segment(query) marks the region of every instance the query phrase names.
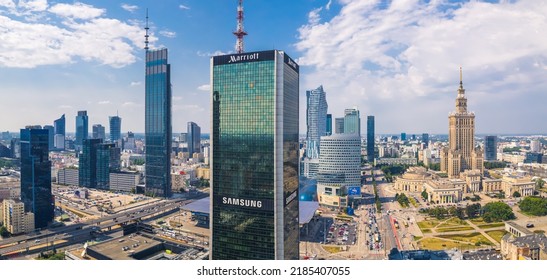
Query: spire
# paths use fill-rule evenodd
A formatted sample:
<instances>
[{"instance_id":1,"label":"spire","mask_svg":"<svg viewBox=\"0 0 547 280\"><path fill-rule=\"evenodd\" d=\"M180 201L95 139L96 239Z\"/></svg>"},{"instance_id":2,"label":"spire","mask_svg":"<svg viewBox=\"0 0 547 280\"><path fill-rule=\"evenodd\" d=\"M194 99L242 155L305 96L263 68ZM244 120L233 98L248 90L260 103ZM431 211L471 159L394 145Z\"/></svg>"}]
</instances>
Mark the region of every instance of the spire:
<instances>
[{"instance_id":1,"label":"spire","mask_svg":"<svg viewBox=\"0 0 547 280\"><path fill-rule=\"evenodd\" d=\"M462 72L462 68L460 65L460 89L463 89L463 80L462 76L463 76Z\"/></svg>"},{"instance_id":2,"label":"spire","mask_svg":"<svg viewBox=\"0 0 547 280\"><path fill-rule=\"evenodd\" d=\"M149 20L148 13L148 9L146 9L146 20L145 33L146 31L145 38L145 51L148 51L149 49L149 31L148 18Z\"/></svg>"},{"instance_id":3,"label":"spire","mask_svg":"<svg viewBox=\"0 0 547 280\"><path fill-rule=\"evenodd\" d=\"M243 53L244 51L244 46L243 39L247 34L248 33L244 31L243 24L244 17L243 6L243 0L239 0L238 4L237 15L237 29L233 34L235 35L237 39L235 48L237 53Z\"/></svg>"}]
</instances>

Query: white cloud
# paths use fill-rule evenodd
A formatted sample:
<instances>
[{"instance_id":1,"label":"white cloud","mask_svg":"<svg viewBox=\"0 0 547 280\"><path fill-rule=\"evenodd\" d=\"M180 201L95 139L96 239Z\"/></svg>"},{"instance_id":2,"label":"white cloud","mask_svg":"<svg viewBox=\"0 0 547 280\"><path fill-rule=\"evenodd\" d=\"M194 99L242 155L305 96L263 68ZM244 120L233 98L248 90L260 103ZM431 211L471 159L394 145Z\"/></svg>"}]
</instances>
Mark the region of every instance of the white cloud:
<instances>
[{"instance_id":1,"label":"white cloud","mask_svg":"<svg viewBox=\"0 0 547 280\"><path fill-rule=\"evenodd\" d=\"M211 87L210 88L210 84L204 84L206 85L202 85L197 88L198 90L205 91L210 91Z\"/></svg>"},{"instance_id":2,"label":"white cloud","mask_svg":"<svg viewBox=\"0 0 547 280\"><path fill-rule=\"evenodd\" d=\"M185 10L189 10L190 8L190 7L180 4L179 7L180 9Z\"/></svg>"},{"instance_id":3,"label":"white cloud","mask_svg":"<svg viewBox=\"0 0 547 280\"><path fill-rule=\"evenodd\" d=\"M159 32L160 34L161 35L168 38L175 38L176 36L176 32L164 30Z\"/></svg>"},{"instance_id":4,"label":"white cloud","mask_svg":"<svg viewBox=\"0 0 547 280\"><path fill-rule=\"evenodd\" d=\"M127 11L132 13L139 9L139 7L135 5L133 5L122 3L121 6L121 8Z\"/></svg>"},{"instance_id":5,"label":"white cloud","mask_svg":"<svg viewBox=\"0 0 547 280\"><path fill-rule=\"evenodd\" d=\"M131 88L132 87L139 86L143 83L140 81L134 81L130 83Z\"/></svg>"},{"instance_id":6,"label":"white cloud","mask_svg":"<svg viewBox=\"0 0 547 280\"><path fill-rule=\"evenodd\" d=\"M207 57L223 55L227 54L227 52L219 51L221 50L217 50L213 52L208 52L198 51L197 54L198 56L203 57Z\"/></svg>"},{"instance_id":7,"label":"white cloud","mask_svg":"<svg viewBox=\"0 0 547 280\"><path fill-rule=\"evenodd\" d=\"M125 22L115 19L102 17L106 10L80 3L75 4L56 4L46 11L26 14L23 20L9 15L19 15L19 12L10 10L5 11L8 15L0 14L0 37L2 41L0 45L0 67L33 68L38 66L74 63L80 60L97 62L114 67L122 67L134 63L137 59L134 51L144 48L142 29L138 22ZM52 14L63 18L60 23L47 16ZM156 37L152 35L150 39L152 44L156 41ZM24 2L32 7L39 7L38 3L31 5Z\"/></svg>"},{"instance_id":8,"label":"white cloud","mask_svg":"<svg viewBox=\"0 0 547 280\"><path fill-rule=\"evenodd\" d=\"M100 105L104 105L111 104L111 102L107 100L103 101L99 101L98 104Z\"/></svg>"},{"instance_id":9,"label":"white cloud","mask_svg":"<svg viewBox=\"0 0 547 280\"><path fill-rule=\"evenodd\" d=\"M101 16L105 13L105 9L99 9L87 4L77 2L74 4L66 4L62 3L52 6L49 11L59 16L70 18L79 19L91 19L96 18Z\"/></svg>"},{"instance_id":10,"label":"white cloud","mask_svg":"<svg viewBox=\"0 0 547 280\"><path fill-rule=\"evenodd\" d=\"M142 107L142 105L134 102L128 101L130 102L125 102L121 105L124 107Z\"/></svg>"},{"instance_id":11,"label":"white cloud","mask_svg":"<svg viewBox=\"0 0 547 280\"><path fill-rule=\"evenodd\" d=\"M47 9L48 3L47 5L47 0L19 0L18 3L18 8L24 9L24 10L32 12L37 12L44 11Z\"/></svg>"},{"instance_id":12,"label":"white cloud","mask_svg":"<svg viewBox=\"0 0 547 280\"><path fill-rule=\"evenodd\" d=\"M303 54L297 61L302 66L309 66L310 73L302 77L304 88L314 88L323 83L326 91L333 94L328 97L329 109L336 117L342 115L345 107L359 105L362 116L372 113L392 125L379 130L396 132L413 123L423 122L424 130L429 129L427 123L431 121L432 111L437 110L445 116L453 107L453 101L459 80L458 67L464 66L464 86L468 87L470 110L474 110L496 97L532 94L531 83L544 91L547 84L545 69L539 65L547 65L547 22L543 19L547 11L547 6L535 1L514 1L495 4L472 1L450 6L443 1L424 2L415 0L390 2L365 0L340 0L341 11L326 23L321 21L318 8L309 12L309 23L299 28L299 40L295 46ZM432 129L446 132L446 118L441 125ZM401 112L385 109L390 107L399 108ZM511 104L507 104L505 110L511 110ZM405 106L394 105L402 102Z\"/></svg>"},{"instance_id":13,"label":"white cloud","mask_svg":"<svg viewBox=\"0 0 547 280\"><path fill-rule=\"evenodd\" d=\"M332 4L332 0L329 0L325 7L326 10L330 10L331 4Z\"/></svg>"},{"instance_id":14,"label":"white cloud","mask_svg":"<svg viewBox=\"0 0 547 280\"><path fill-rule=\"evenodd\" d=\"M11 0L0 0L0 7L5 7L10 8L12 9L16 7L15 3Z\"/></svg>"}]
</instances>

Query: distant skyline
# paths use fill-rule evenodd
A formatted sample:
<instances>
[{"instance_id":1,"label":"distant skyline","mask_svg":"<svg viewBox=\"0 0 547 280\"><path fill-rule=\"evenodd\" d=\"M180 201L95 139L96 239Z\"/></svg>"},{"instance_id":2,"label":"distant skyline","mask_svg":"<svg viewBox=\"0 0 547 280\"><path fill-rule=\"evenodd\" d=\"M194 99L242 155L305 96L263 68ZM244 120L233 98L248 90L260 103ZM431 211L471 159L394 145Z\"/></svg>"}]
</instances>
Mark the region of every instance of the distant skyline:
<instances>
[{"instance_id":1,"label":"distant skyline","mask_svg":"<svg viewBox=\"0 0 547 280\"><path fill-rule=\"evenodd\" d=\"M476 134L546 134L547 71L547 3L540 1L385 1L363 0L247 1L245 5L245 51L256 51L276 48L285 51L300 64L300 133L306 133L306 91L323 85L333 119L343 117L345 108L358 107L361 116L374 115L377 134L422 134L448 134L448 113L453 111L459 80L459 67L463 66L463 85L466 90L469 110L476 113ZM205 134L210 133L210 55L234 52L237 1L215 0L110 1L106 0L59 1L35 0L20 1L0 0L0 79L2 86L0 105L0 131L16 132L28 125L47 125L66 113L66 132L74 133L76 111L87 110L90 125L101 124L109 130L108 117L118 115L123 119L122 131L144 132L144 24L146 8L149 9L152 48L169 48L173 86L173 132L186 132L186 122L196 122ZM361 121L361 130L366 131L366 122Z\"/></svg>"}]
</instances>

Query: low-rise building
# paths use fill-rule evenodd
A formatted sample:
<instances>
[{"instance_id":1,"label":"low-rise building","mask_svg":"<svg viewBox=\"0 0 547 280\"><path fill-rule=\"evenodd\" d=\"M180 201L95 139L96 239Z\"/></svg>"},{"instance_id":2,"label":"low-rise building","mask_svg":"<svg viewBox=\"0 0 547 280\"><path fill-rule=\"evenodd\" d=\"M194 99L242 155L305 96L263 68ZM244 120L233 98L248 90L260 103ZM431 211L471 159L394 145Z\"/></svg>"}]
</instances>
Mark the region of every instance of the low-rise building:
<instances>
[{"instance_id":1,"label":"low-rise building","mask_svg":"<svg viewBox=\"0 0 547 280\"><path fill-rule=\"evenodd\" d=\"M547 237L543 234L537 234L535 233L518 237L508 233L502 238L501 243L501 253L505 260L547 260Z\"/></svg>"},{"instance_id":2,"label":"low-rise building","mask_svg":"<svg viewBox=\"0 0 547 280\"><path fill-rule=\"evenodd\" d=\"M197 178L205 179L206 180L210 180L210 168L208 167L200 167L196 169L196 174Z\"/></svg>"},{"instance_id":3,"label":"low-rise building","mask_svg":"<svg viewBox=\"0 0 547 280\"><path fill-rule=\"evenodd\" d=\"M114 191L127 192L133 192L136 190L136 186L140 183L140 179L141 175L137 172L113 172L109 174L110 178L109 177L110 183L110 190Z\"/></svg>"},{"instance_id":4,"label":"low-rise building","mask_svg":"<svg viewBox=\"0 0 547 280\"><path fill-rule=\"evenodd\" d=\"M418 159L414 158L378 158L374 159L374 164L377 165L417 165L418 161Z\"/></svg>"},{"instance_id":5,"label":"low-rise building","mask_svg":"<svg viewBox=\"0 0 547 280\"><path fill-rule=\"evenodd\" d=\"M79 186L79 170L75 168L63 168L59 170L57 174L57 183L61 185Z\"/></svg>"},{"instance_id":6,"label":"low-rise building","mask_svg":"<svg viewBox=\"0 0 547 280\"><path fill-rule=\"evenodd\" d=\"M535 188L535 182L532 181L530 177L516 176L504 176L502 179L502 188L504 192L506 197L512 197L515 192L518 192L522 196L529 196L533 195Z\"/></svg>"},{"instance_id":7,"label":"low-rise building","mask_svg":"<svg viewBox=\"0 0 547 280\"><path fill-rule=\"evenodd\" d=\"M423 167L409 167L405 173L400 176L397 176L395 180L395 190L403 192L422 192L424 188L424 183L428 181L438 179L438 176Z\"/></svg>"},{"instance_id":8,"label":"low-rise building","mask_svg":"<svg viewBox=\"0 0 547 280\"><path fill-rule=\"evenodd\" d=\"M464 181L456 179L452 179L448 180L436 180L428 181L424 184L424 188L428 195L428 201L437 204L456 203L462 200L462 196L463 190L466 186L466 183Z\"/></svg>"},{"instance_id":9,"label":"low-rise building","mask_svg":"<svg viewBox=\"0 0 547 280\"><path fill-rule=\"evenodd\" d=\"M24 203L18 200L7 199L2 202L2 210L3 214L2 216L3 224L11 234L17 234L31 232L34 230L34 214L30 212L24 213Z\"/></svg>"}]
</instances>

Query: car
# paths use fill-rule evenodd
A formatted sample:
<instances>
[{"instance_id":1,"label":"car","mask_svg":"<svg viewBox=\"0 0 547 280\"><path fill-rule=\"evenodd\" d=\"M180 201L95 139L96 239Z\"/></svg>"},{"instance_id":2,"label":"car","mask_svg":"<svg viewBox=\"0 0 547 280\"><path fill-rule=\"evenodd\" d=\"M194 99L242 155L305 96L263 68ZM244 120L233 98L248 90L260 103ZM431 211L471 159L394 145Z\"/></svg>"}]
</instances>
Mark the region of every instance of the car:
<instances>
[{"instance_id":1,"label":"car","mask_svg":"<svg viewBox=\"0 0 547 280\"><path fill-rule=\"evenodd\" d=\"M35 243L40 243L42 241L39 239L37 239L36 238Z\"/></svg>"},{"instance_id":2,"label":"car","mask_svg":"<svg viewBox=\"0 0 547 280\"><path fill-rule=\"evenodd\" d=\"M534 226L535 225L531 223L527 223L529 224L526 224L526 228L533 228Z\"/></svg>"}]
</instances>

